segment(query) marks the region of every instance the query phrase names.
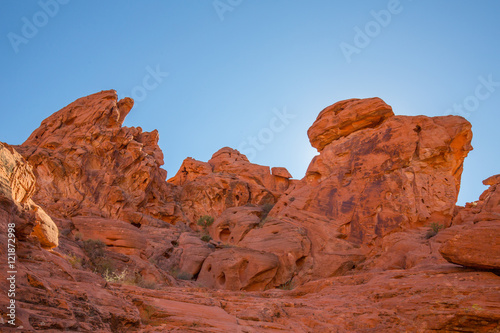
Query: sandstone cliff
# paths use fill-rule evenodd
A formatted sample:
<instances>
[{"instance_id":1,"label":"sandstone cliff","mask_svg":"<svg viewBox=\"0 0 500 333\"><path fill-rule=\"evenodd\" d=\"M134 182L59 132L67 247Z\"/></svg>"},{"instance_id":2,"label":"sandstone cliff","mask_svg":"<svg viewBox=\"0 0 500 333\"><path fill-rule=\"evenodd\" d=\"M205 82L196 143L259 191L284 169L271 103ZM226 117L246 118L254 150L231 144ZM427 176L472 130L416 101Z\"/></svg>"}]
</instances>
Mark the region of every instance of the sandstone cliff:
<instances>
[{"instance_id":1,"label":"sandstone cliff","mask_svg":"<svg viewBox=\"0 0 500 333\"><path fill-rule=\"evenodd\" d=\"M489 188L476 203L455 207L465 157L471 149L471 124L461 117L395 116L391 107L379 98L345 100L324 108L308 132L311 145L319 150L302 180L294 180L285 168L256 165L236 150L226 147L218 150L207 163L187 157L176 175L167 181L157 133L121 126L134 103L130 98L118 99L115 91L105 91L79 99L51 116L20 146L0 145L0 241L4 258L9 224L14 222L17 240L17 325L22 331L167 332L426 332L434 331L493 332L500 330L500 279L499 275L500 185L498 175L484 181ZM6 293L0 295L2 305L10 302ZM19 331L4 323L2 331ZM0 314L6 320L5 307Z\"/></svg>"}]
</instances>

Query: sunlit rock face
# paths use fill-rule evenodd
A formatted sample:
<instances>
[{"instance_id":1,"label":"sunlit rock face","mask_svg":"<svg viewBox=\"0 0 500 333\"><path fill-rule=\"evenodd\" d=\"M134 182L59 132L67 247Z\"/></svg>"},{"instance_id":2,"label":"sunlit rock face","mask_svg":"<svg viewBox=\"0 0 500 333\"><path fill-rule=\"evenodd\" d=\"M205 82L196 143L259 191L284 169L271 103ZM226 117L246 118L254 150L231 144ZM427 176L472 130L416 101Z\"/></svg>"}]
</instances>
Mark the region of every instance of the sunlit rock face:
<instances>
[{"instance_id":1,"label":"sunlit rock face","mask_svg":"<svg viewBox=\"0 0 500 333\"><path fill-rule=\"evenodd\" d=\"M310 142L318 151L302 180L294 180L285 168L256 165L235 149L221 148L206 162L187 157L176 175L167 181L157 133L121 125L134 104L130 98L118 99L115 91L104 91L79 99L46 119L22 146L0 145L0 246L6 250L8 223L14 223L17 240L16 325L26 331L167 332L183 331L234 332L392 332L446 331L493 332L500 328L500 298L497 251L500 205L498 174L484 181L489 187L476 203L455 207L464 158L471 149L471 125L461 117L395 116L390 106L378 98L344 100L324 109L308 131ZM8 293L0 293L0 303L9 304ZM4 278L1 290L9 289Z\"/></svg>"}]
</instances>

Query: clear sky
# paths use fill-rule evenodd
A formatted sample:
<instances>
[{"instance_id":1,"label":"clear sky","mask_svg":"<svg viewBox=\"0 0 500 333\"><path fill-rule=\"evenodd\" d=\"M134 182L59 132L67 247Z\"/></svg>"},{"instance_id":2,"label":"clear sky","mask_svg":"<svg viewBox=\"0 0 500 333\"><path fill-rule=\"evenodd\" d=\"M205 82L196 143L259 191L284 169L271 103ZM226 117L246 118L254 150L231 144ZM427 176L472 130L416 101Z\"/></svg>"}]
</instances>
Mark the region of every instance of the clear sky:
<instances>
[{"instance_id":1,"label":"clear sky","mask_svg":"<svg viewBox=\"0 0 500 333\"><path fill-rule=\"evenodd\" d=\"M0 140L12 144L21 144L43 119L76 99L102 90L116 89L120 98L130 96L136 98L136 105L125 121L125 126L139 126L148 131L158 128L168 176L174 176L183 159L188 156L205 161L221 147L228 146L239 149L255 163L272 166L284 166L297 178L302 178L311 159L317 153L309 144L306 132L322 109L340 100L351 98L380 97L393 107L395 114L432 116L457 113L465 116L473 125L475 149L466 160L459 203L476 200L486 187L481 184L483 179L500 172L499 144L500 140L500 1L388 0L377 1L329 0L186 0L179 1L74 0L1 0L0 31L2 117L0 121Z\"/></svg>"}]
</instances>

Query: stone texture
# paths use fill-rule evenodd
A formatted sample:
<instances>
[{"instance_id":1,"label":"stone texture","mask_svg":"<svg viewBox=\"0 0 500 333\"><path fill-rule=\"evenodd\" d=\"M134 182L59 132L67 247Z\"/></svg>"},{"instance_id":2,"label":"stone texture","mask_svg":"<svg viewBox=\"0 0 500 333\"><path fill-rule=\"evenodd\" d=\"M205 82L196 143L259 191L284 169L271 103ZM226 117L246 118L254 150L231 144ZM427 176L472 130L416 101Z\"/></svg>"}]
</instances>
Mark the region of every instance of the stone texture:
<instances>
[{"instance_id":1,"label":"stone texture","mask_svg":"<svg viewBox=\"0 0 500 333\"><path fill-rule=\"evenodd\" d=\"M279 262L278 257L273 254L260 251L242 248L226 248L212 253L204 262L197 281L207 288L250 291L267 289L274 277L278 268Z\"/></svg>"},{"instance_id":2,"label":"stone texture","mask_svg":"<svg viewBox=\"0 0 500 333\"><path fill-rule=\"evenodd\" d=\"M439 250L445 259L452 263L480 269L500 269L500 221L487 221L480 222L469 227L461 230L451 239L446 242Z\"/></svg>"},{"instance_id":3,"label":"stone texture","mask_svg":"<svg viewBox=\"0 0 500 333\"><path fill-rule=\"evenodd\" d=\"M441 246L440 251L444 258L450 262L468 267L483 269L500 269L500 179L499 175L494 175L483 181L483 185L489 185L489 187L480 197L478 201L467 205L459 211L453 220L454 227L449 230L453 230L453 237L446 242Z\"/></svg>"},{"instance_id":4,"label":"stone texture","mask_svg":"<svg viewBox=\"0 0 500 333\"><path fill-rule=\"evenodd\" d=\"M293 178L292 177L292 176L288 171L286 168L280 167L274 167L270 169L273 176L281 177L287 179Z\"/></svg>"},{"instance_id":5,"label":"stone texture","mask_svg":"<svg viewBox=\"0 0 500 333\"><path fill-rule=\"evenodd\" d=\"M116 252L126 254L139 254L147 248L147 239L139 228L135 227L130 224L123 221L95 217L80 216L71 218L75 228L75 233L80 233L83 240L91 239L100 240L110 249Z\"/></svg>"},{"instance_id":6,"label":"stone texture","mask_svg":"<svg viewBox=\"0 0 500 333\"><path fill-rule=\"evenodd\" d=\"M325 147L321 154L313 159L301 184L287 196L297 199L286 206L288 198L282 198L283 202L278 204L280 213L275 215L282 215L292 208L322 215L335 220L336 228L345 229L349 239L353 241L362 241L385 235L404 226L421 226L431 220L449 225L452 218L459 187L463 160L471 148L470 144L471 136L470 125L465 119L458 117L440 117L430 118L422 116L414 117L399 116L388 119L377 128L358 131Z\"/></svg>"},{"instance_id":7,"label":"stone texture","mask_svg":"<svg viewBox=\"0 0 500 333\"><path fill-rule=\"evenodd\" d=\"M0 144L0 254L5 255L8 222L16 223L17 249L17 327L16 331L75 332L319 332L497 332L500 328L500 276L483 270L497 266L488 250L496 252L500 197L497 175L484 181L489 187L476 202L455 208L463 160L470 148L470 125L460 117L402 117L354 105L385 105L379 101L361 100L348 102L344 110L324 112L314 129L317 142L323 145L303 180L292 180L286 169L264 167L252 163L235 149L222 148L206 163L187 158L176 176L166 183L155 132L143 133L140 129L121 127L134 102L129 98L118 100L114 91L106 91L80 99L47 119L22 147L17 147L29 160L34 169L8 145ZM84 262L90 258L84 247L86 238L100 238L106 245L104 253L115 269L110 276L96 274ZM209 214L216 219L210 227L196 226L197 218ZM426 236L432 222L446 226L433 237ZM0 275L0 289L8 290L5 270ZM450 263L440 254L453 253L453 260L465 267ZM132 274L122 281L112 274L126 272ZM204 243L200 238L207 232L214 239ZM0 293L0 305L9 301L6 293ZM50 245L58 228L58 247ZM48 219L57 225L56 229L46 228ZM0 331L10 332L10 326L0 324ZM5 309L0 309L0 315L6 320Z\"/></svg>"},{"instance_id":8,"label":"stone texture","mask_svg":"<svg viewBox=\"0 0 500 333\"><path fill-rule=\"evenodd\" d=\"M179 275L189 279L195 277L200 272L202 265L205 260L214 250L205 242L201 240L199 236L188 233L184 233L180 235L178 242L180 250L182 248L182 254L180 258L179 269Z\"/></svg>"},{"instance_id":9,"label":"stone texture","mask_svg":"<svg viewBox=\"0 0 500 333\"><path fill-rule=\"evenodd\" d=\"M361 129L376 127L386 119L394 115L392 108L379 98L368 98L366 99L350 99L338 102L322 110L313 124L308 131L308 136L312 146L321 152L329 143Z\"/></svg>"},{"instance_id":10,"label":"stone texture","mask_svg":"<svg viewBox=\"0 0 500 333\"><path fill-rule=\"evenodd\" d=\"M202 215L218 216L228 208L243 206L249 204L257 205L274 204L279 197L293 184L290 179L282 176L289 173L283 168L278 170L279 175L272 175L269 167L250 163L246 156L233 149L226 147L216 152L208 162L203 162L188 158L184 161L176 176L168 180L169 184L181 185L179 199L180 205L185 216L193 225Z\"/></svg>"},{"instance_id":11,"label":"stone texture","mask_svg":"<svg viewBox=\"0 0 500 333\"><path fill-rule=\"evenodd\" d=\"M68 218L79 215L92 215L138 223L148 223L148 216L169 223L179 218L173 203L172 191L165 181L167 172L159 167L163 164L163 154L157 144L159 136L157 131L143 132L141 128L122 127L122 123L133 105L133 101L128 98L118 101L116 91L109 90L78 99L46 119L42 123L22 145L16 148L29 161L38 180L35 199L54 216Z\"/></svg>"},{"instance_id":12,"label":"stone texture","mask_svg":"<svg viewBox=\"0 0 500 333\"><path fill-rule=\"evenodd\" d=\"M11 146L0 142L0 200L4 208L4 215L3 220L5 224L10 223L16 223L17 236L22 239L32 236L36 237L40 243L42 247L50 249L58 246L59 238L58 228L49 216L45 212L42 208L35 204L31 198L35 191L35 186L36 180L31 167L20 154L15 151Z\"/></svg>"}]
</instances>

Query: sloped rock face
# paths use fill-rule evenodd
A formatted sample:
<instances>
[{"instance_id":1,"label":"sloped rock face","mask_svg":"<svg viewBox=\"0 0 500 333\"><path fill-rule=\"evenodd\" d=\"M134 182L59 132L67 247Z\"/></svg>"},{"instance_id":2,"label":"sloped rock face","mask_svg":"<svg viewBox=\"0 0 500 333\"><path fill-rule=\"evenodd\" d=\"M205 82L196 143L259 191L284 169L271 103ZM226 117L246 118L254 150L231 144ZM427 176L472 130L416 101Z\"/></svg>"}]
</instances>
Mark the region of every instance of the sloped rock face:
<instances>
[{"instance_id":1,"label":"sloped rock face","mask_svg":"<svg viewBox=\"0 0 500 333\"><path fill-rule=\"evenodd\" d=\"M473 204L469 204L454 218L453 223L456 227L450 229L454 231L453 238L449 239L440 249L440 252L446 260L452 263L474 268L483 269L500 269L500 175L495 175L483 181L483 185L489 185L489 188L480 196L479 200Z\"/></svg>"},{"instance_id":2,"label":"sloped rock face","mask_svg":"<svg viewBox=\"0 0 500 333\"><path fill-rule=\"evenodd\" d=\"M205 260L201 269L199 277L197 281L204 286L209 288L235 290L245 290L249 291L256 290L263 290L268 288L276 273L279 262L277 256L271 253L262 251L240 248L227 248L213 253Z\"/></svg>"},{"instance_id":3,"label":"sloped rock face","mask_svg":"<svg viewBox=\"0 0 500 333\"><path fill-rule=\"evenodd\" d=\"M59 241L58 237L59 235L57 227L50 217L46 214L42 208L35 204L31 198L35 191L35 184L36 180L31 167L13 148L6 144L0 142L0 218L2 221L1 225L3 230L1 237L5 239L7 232L7 223L16 223L16 229L17 237L23 239L30 237L36 237L40 243L42 247L50 249L58 246Z\"/></svg>"},{"instance_id":4,"label":"sloped rock face","mask_svg":"<svg viewBox=\"0 0 500 333\"><path fill-rule=\"evenodd\" d=\"M450 262L468 267L483 269L500 269L500 221L490 221L486 222L480 222L467 228L461 230L451 239L446 242L440 249L440 251L444 258Z\"/></svg>"},{"instance_id":5,"label":"sloped rock face","mask_svg":"<svg viewBox=\"0 0 500 333\"><path fill-rule=\"evenodd\" d=\"M108 248L120 253L127 254L139 254L146 249L147 243L147 239L141 230L128 223L118 220L107 219L96 217L79 216L72 219L76 232L81 234L83 240L91 239L96 240L101 240Z\"/></svg>"},{"instance_id":6,"label":"sloped rock face","mask_svg":"<svg viewBox=\"0 0 500 333\"><path fill-rule=\"evenodd\" d=\"M94 215L137 223L148 223L144 215L168 222L176 220L176 208L171 195L172 191L165 182L167 172L159 167L163 164L163 155L157 144L159 137L157 131L143 132L141 128L121 127L133 104L133 100L126 98L118 101L116 91L105 91L81 98L55 113L44 121L20 147L16 147L32 165L38 180L35 198L53 215L66 218L79 215Z\"/></svg>"},{"instance_id":7,"label":"sloped rock face","mask_svg":"<svg viewBox=\"0 0 500 333\"><path fill-rule=\"evenodd\" d=\"M271 213L273 217L298 221L308 230L312 241L315 259L321 263L322 252L341 254L340 258L330 258L334 263L329 271L324 271L325 264L317 265L321 276L333 275L346 264L353 266L364 258L360 245L368 245L374 240L385 236L393 232L426 225L431 221L450 226L458 193L463 160L471 149L470 143L472 136L470 123L460 117L393 116L390 108L378 100L372 101L343 101L324 110L309 133L312 142L322 142L320 155L313 159L304 178L287 196L283 196ZM334 132L334 125L320 126L323 118L338 119L339 124L349 123L357 111L362 119L377 119L355 126L341 125L351 129L344 136L336 135L325 140L328 133ZM350 252L350 258L341 257ZM321 136L321 128L327 133Z\"/></svg>"},{"instance_id":8,"label":"sloped rock face","mask_svg":"<svg viewBox=\"0 0 500 333\"><path fill-rule=\"evenodd\" d=\"M454 207L463 161L470 147L470 125L460 117L397 117L381 99L343 101L323 110L310 131L311 142L321 152L311 164L304 180L294 181L286 169L255 165L236 150L223 147L207 163L187 158L176 176L166 182L156 132L144 133L139 129L120 126L133 103L130 99L117 100L115 91L106 91L80 99L48 118L23 146L17 147L29 160L33 168L9 146L0 143L0 255L5 248L8 222L16 223L17 251L17 329L0 323L0 331L191 332L365 332L438 331L495 332L500 329L500 276L483 268L494 268L498 259L486 250L499 252L496 247L500 201L497 190L500 176L491 177L484 183L491 186L478 201L462 208ZM58 224L58 248L52 243L48 219ZM443 224L444 230L429 237L429 223ZM197 225L198 217L210 214L214 222ZM1 305L9 302L6 292L0 294ZM7 291L6 278L1 279L0 288ZM105 269L106 274L95 273L94 268ZM0 314L6 320L5 307Z\"/></svg>"},{"instance_id":9,"label":"sloped rock face","mask_svg":"<svg viewBox=\"0 0 500 333\"><path fill-rule=\"evenodd\" d=\"M274 204L278 199L291 185L291 176L285 168L277 168L272 173L269 167L250 163L246 156L233 149L226 147L216 152L208 162L203 162L188 158L184 161L176 175L167 181L171 184L181 186L179 200L183 212L189 220L195 222L200 216L207 215L218 216L228 208L243 206L249 204L259 205Z\"/></svg>"}]
</instances>

